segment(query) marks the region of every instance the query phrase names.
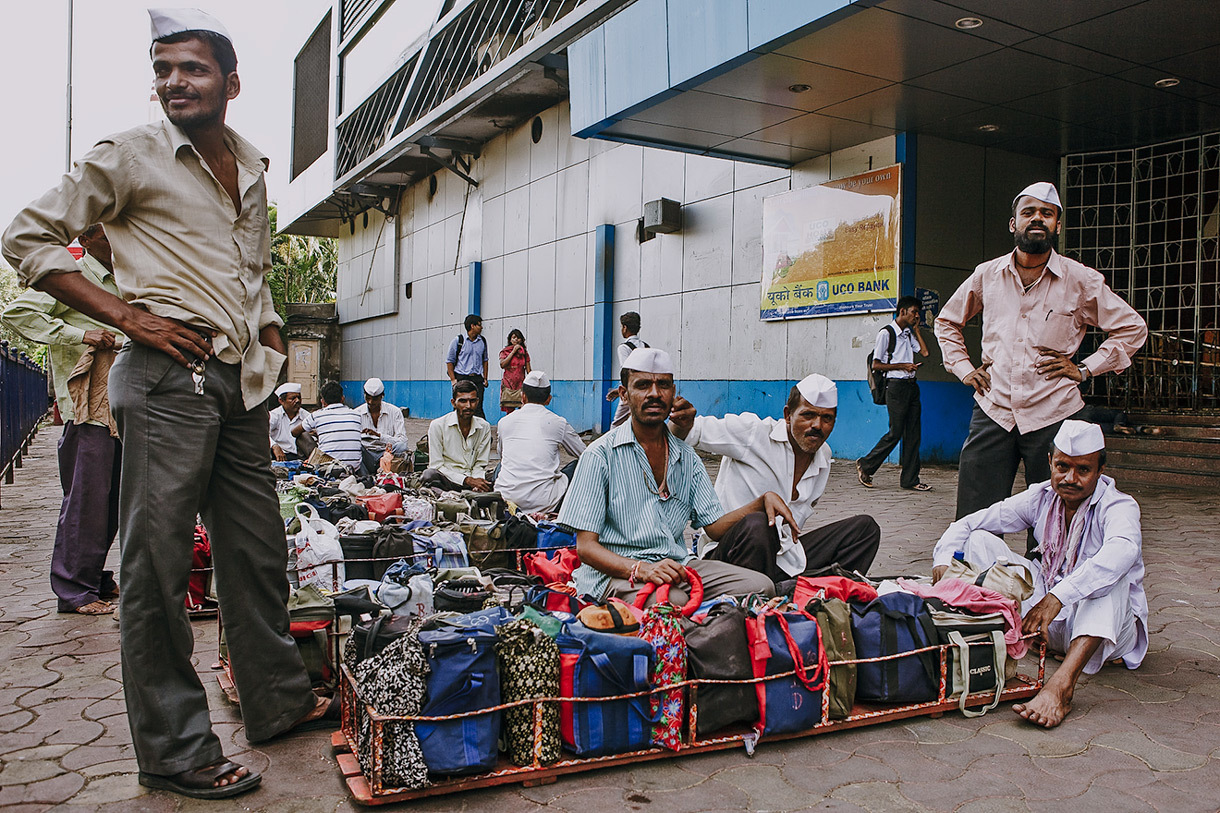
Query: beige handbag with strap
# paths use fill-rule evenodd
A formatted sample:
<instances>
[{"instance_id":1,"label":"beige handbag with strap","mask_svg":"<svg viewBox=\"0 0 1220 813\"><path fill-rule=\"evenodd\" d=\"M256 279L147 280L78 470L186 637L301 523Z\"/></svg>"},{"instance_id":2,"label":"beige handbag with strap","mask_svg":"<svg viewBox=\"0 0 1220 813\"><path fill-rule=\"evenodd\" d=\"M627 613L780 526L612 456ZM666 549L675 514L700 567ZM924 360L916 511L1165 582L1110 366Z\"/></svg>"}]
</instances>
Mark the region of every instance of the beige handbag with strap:
<instances>
[{"instance_id":1,"label":"beige handbag with strap","mask_svg":"<svg viewBox=\"0 0 1220 813\"><path fill-rule=\"evenodd\" d=\"M1021 602L1032 596L1034 590L1031 575L1024 566L1003 562L999 562L981 571L962 559L955 558L949 564L943 578L956 578L996 592L1017 602L1019 607Z\"/></svg>"}]
</instances>

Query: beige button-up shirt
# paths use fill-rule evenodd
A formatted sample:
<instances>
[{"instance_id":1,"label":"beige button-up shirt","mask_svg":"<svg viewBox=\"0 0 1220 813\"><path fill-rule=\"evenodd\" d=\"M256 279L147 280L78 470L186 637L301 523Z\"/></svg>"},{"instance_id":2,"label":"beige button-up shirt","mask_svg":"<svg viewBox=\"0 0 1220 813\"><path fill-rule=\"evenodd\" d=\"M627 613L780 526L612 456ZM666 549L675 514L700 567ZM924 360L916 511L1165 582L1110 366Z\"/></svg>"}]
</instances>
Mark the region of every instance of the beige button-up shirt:
<instances>
[{"instance_id":1,"label":"beige button-up shirt","mask_svg":"<svg viewBox=\"0 0 1220 813\"><path fill-rule=\"evenodd\" d=\"M430 422L428 433L429 443L429 468L435 469L451 482L462 485L466 477L483 478L489 462L492 436L490 424L477 416L472 416L472 425L468 436L463 436L459 427L455 410Z\"/></svg>"},{"instance_id":2,"label":"beige button-up shirt","mask_svg":"<svg viewBox=\"0 0 1220 813\"><path fill-rule=\"evenodd\" d=\"M1004 429L1029 433L1071 416L1085 405L1076 382L1068 378L1047 379L1034 368L1041 355L1035 347L1046 346L1072 357L1078 348L1089 325L1108 333L1107 339L1083 363L1093 375L1126 369L1148 335L1144 318L1109 288L1100 272L1052 251L1042 278L1026 293L1009 254L979 265L942 308L934 327L942 351L945 368L962 380L976 368L969 358L962 332L964 324L979 313L983 314L981 361L990 361L991 390L974 398L986 414Z\"/></svg>"},{"instance_id":3,"label":"beige button-up shirt","mask_svg":"<svg viewBox=\"0 0 1220 813\"><path fill-rule=\"evenodd\" d=\"M151 313L217 332L213 345L216 357L224 363L240 363L243 401L248 410L268 398L286 357L258 342L260 330L269 325L283 325L272 304L266 277L271 268L269 225L264 174L268 160L232 130L226 130L225 141L237 160L240 213L183 131L165 121L128 130L101 140L58 185L21 211L3 235L3 253L27 286L48 274L78 271L66 245L92 223L103 222L112 247L116 282L123 299Z\"/></svg>"}]
</instances>

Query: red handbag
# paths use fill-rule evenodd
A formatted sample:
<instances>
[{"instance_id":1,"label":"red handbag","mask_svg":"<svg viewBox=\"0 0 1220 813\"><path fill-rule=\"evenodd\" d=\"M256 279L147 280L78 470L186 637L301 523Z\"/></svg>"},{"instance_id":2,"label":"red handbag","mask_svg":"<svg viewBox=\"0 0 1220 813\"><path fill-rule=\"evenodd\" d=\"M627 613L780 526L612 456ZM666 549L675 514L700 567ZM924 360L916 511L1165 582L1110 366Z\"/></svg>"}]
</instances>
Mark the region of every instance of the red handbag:
<instances>
[{"instance_id":1,"label":"red handbag","mask_svg":"<svg viewBox=\"0 0 1220 813\"><path fill-rule=\"evenodd\" d=\"M538 576L547 584L555 583L564 584L569 582L573 573L581 564L579 556L574 549L561 549L557 551L551 551L553 558L549 558L546 552L524 554L522 558L524 568L527 574Z\"/></svg>"},{"instance_id":2,"label":"red handbag","mask_svg":"<svg viewBox=\"0 0 1220 813\"><path fill-rule=\"evenodd\" d=\"M839 576L825 576L812 578L799 576L793 596L793 603L798 607L804 609L809 601L814 598L835 598L848 602L858 602L866 604L876 599L878 595L873 587L865 583Z\"/></svg>"},{"instance_id":3,"label":"red handbag","mask_svg":"<svg viewBox=\"0 0 1220 813\"><path fill-rule=\"evenodd\" d=\"M401 513L403 502L401 493L393 492L380 495L357 498L357 501L365 506L369 514L369 518L378 522L384 522L387 518Z\"/></svg>"}]
</instances>

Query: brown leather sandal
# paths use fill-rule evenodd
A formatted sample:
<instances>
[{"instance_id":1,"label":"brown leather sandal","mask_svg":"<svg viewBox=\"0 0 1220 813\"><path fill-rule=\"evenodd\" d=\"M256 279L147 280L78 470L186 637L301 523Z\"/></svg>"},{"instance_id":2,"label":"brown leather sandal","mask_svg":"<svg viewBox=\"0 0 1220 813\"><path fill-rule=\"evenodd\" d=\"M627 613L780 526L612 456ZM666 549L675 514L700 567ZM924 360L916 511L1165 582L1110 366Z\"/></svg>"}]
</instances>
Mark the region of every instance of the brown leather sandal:
<instances>
[{"instance_id":1,"label":"brown leather sandal","mask_svg":"<svg viewBox=\"0 0 1220 813\"><path fill-rule=\"evenodd\" d=\"M215 785L217 780L233 774L243 767L226 759L222 759L210 765L168 776L150 774L141 771L138 776L139 784L152 789L165 790L191 798L202 799L218 799L231 797L253 790L261 783L261 774L250 772L233 782L223 785Z\"/></svg>"}]
</instances>

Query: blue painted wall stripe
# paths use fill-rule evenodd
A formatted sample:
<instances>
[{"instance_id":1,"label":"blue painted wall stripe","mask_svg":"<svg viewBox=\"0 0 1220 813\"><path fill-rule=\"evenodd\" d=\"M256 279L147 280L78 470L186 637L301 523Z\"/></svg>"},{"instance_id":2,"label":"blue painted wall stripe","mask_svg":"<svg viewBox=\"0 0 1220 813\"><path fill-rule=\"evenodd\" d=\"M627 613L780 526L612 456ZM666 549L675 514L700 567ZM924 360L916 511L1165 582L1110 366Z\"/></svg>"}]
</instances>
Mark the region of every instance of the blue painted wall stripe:
<instances>
[{"instance_id":1,"label":"blue painted wall stripe","mask_svg":"<svg viewBox=\"0 0 1220 813\"><path fill-rule=\"evenodd\" d=\"M596 227L594 298L593 373L595 382L600 381L600 388L603 393L610 388L616 359L616 334L614 330L613 307L614 294L613 289L615 237L614 225L603 224ZM595 401L600 407L598 420L590 425L601 431L608 429L612 419L612 404L602 398Z\"/></svg>"},{"instance_id":2,"label":"blue painted wall stripe","mask_svg":"<svg viewBox=\"0 0 1220 813\"><path fill-rule=\"evenodd\" d=\"M956 382L920 382L923 419L921 457L924 462L956 462L967 431L973 402L970 389ZM679 380L678 391L694 403L702 414L721 416L728 413L751 412L764 416L781 416L789 391L796 381L768 380ZM829 444L838 459L855 459L867 453L888 428L887 409L873 404L865 381L838 381L839 416ZM552 382L552 409L569 420L579 432L595 427L604 419L604 381L565 380ZM386 400L409 410L412 417L433 418L451 411L451 392L448 380L386 381ZM485 395L485 413L494 424L502 414L499 410L499 381L492 381ZM342 382L349 405L362 404L362 380Z\"/></svg>"},{"instance_id":3,"label":"blue painted wall stripe","mask_svg":"<svg viewBox=\"0 0 1220 813\"><path fill-rule=\"evenodd\" d=\"M468 297L468 314L481 314L482 265L482 262L474 261L469 264Z\"/></svg>"}]
</instances>

